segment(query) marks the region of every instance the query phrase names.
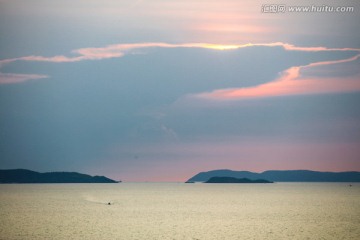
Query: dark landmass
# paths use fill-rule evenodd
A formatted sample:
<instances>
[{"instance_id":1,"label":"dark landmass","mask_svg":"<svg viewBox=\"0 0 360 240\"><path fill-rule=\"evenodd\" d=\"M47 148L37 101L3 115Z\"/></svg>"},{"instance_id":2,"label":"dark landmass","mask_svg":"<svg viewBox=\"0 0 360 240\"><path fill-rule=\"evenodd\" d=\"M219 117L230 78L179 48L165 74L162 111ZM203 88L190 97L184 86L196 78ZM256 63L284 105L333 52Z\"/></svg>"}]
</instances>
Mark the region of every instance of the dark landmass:
<instances>
[{"instance_id":1,"label":"dark landmass","mask_svg":"<svg viewBox=\"0 0 360 240\"><path fill-rule=\"evenodd\" d=\"M277 182L360 182L360 172L323 172L304 170L276 170L266 171L261 173L257 173L246 171L219 170L212 170L214 171L202 172L198 174L187 180L193 182L204 182L208 180L213 177L219 176L224 177L244 178L253 179L266 179L270 181Z\"/></svg>"},{"instance_id":2,"label":"dark landmass","mask_svg":"<svg viewBox=\"0 0 360 240\"><path fill-rule=\"evenodd\" d=\"M273 183L273 182L266 180L263 179L251 180L247 178L243 178L225 177L211 177L210 179L205 182L206 183Z\"/></svg>"},{"instance_id":3,"label":"dark landmass","mask_svg":"<svg viewBox=\"0 0 360 240\"><path fill-rule=\"evenodd\" d=\"M113 180L103 176L92 176L75 172L53 172L41 173L29 170L21 169L13 169L11 170L0 170L0 183L117 183L118 181Z\"/></svg>"}]
</instances>

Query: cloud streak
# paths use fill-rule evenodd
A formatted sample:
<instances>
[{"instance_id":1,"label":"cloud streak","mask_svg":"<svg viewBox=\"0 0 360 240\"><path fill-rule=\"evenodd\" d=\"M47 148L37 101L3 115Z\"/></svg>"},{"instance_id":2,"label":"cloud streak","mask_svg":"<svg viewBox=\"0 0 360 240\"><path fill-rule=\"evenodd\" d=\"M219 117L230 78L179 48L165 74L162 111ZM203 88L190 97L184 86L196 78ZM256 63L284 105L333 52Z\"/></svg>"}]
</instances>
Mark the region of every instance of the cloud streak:
<instances>
[{"instance_id":1,"label":"cloud streak","mask_svg":"<svg viewBox=\"0 0 360 240\"><path fill-rule=\"evenodd\" d=\"M308 52L331 51L355 51L360 52L360 49L352 48L338 48L316 47L301 47L286 43L281 42L263 43L254 43L228 45L205 43L189 43L177 44L149 42L150 43L117 44L94 48L82 48L73 50L70 56L58 55L49 57L33 55L0 60L0 67L12 63L20 61L59 63L71 63L90 60L99 60L122 57L127 54L136 49L152 48L156 47L161 48L201 48L217 50L229 50L252 47L281 47L287 51L301 51ZM282 77L276 81L261 85L257 87L253 88L233 89L217 90L211 93L201 94L197 96L208 98L217 99L231 99L251 97L262 97L279 95L302 94L307 91L301 90L305 85L309 87L320 85L313 80L309 80L300 82L292 82L296 78L287 76L292 76L296 71L299 78L300 68L332 64L351 61L358 59L359 55L352 58L335 61L321 62L314 63L304 66L293 67L285 71ZM7 84L18 83L34 79L40 79L48 77L44 75L32 74L0 73L0 84ZM333 90L333 86L328 88ZM336 85L341 85L337 83Z\"/></svg>"},{"instance_id":2,"label":"cloud streak","mask_svg":"<svg viewBox=\"0 0 360 240\"><path fill-rule=\"evenodd\" d=\"M20 74L4 73L0 73L0 84L8 84L19 83L24 82L30 80L41 79L48 78L48 76L47 75L31 74Z\"/></svg>"},{"instance_id":3,"label":"cloud streak","mask_svg":"<svg viewBox=\"0 0 360 240\"><path fill-rule=\"evenodd\" d=\"M291 44L279 42L272 43L262 43L252 44L254 43L228 45L205 43L188 43L180 44L158 43L144 43L122 44L109 45L104 47L94 48L84 48L73 50L71 53L78 56L69 56L59 55L51 57L38 56L34 55L8 59L0 60L0 66L17 61L30 61L62 63L83 61L86 60L98 60L112 58L118 58L135 49L159 47L160 48L202 48L218 50L226 50L260 46L269 47L282 47L286 50L291 51L308 51L312 52L325 51L360 51L360 49L352 48L337 48L315 47L299 47Z\"/></svg>"},{"instance_id":4,"label":"cloud streak","mask_svg":"<svg viewBox=\"0 0 360 240\"><path fill-rule=\"evenodd\" d=\"M254 87L226 89L217 90L207 93L196 94L195 97L216 100L235 100L259 98L294 95L319 94L325 93L348 92L360 91L360 74L350 77L334 78L330 77L325 79L319 78L305 78L301 76L301 70L306 68L350 62L354 61L360 58L360 53L350 58L332 61L325 61L312 63L302 66L295 66L288 69L283 72L280 78L279 78L274 81L259 85ZM321 48L316 49L311 49L311 51L325 51ZM295 47L296 51L300 49Z\"/></svg>"}]
</instances>

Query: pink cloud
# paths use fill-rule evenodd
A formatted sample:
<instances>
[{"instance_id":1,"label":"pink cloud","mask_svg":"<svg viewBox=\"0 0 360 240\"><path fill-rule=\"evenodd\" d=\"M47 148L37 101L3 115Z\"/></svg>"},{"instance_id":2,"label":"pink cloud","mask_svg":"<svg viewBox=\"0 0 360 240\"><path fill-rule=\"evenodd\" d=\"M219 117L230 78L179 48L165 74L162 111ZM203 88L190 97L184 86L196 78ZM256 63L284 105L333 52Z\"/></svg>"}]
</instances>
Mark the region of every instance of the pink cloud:
<instances>
[{"instance_id":1,"label":"pink cloud","mask_svg":"<svg viewBox=\"0 0 360 240\"><path fill-rule=\"evenodd\" d=\"M303 78L300 73L301 69L324 65L328 65L349 62L357 60L360 56L359 54L350 58L332 61L327 61L311 63L307 65L291 67L283 72L282 76L274 81L263 84L253 87L229 89L222 89L207 93L197 94L196 97L208 99L221 100L233 100L257 98L293 95L318 94L323 93L348 92L360 91L360 74L349 77L338 78L330 77L325 79L323 78Z\"/></svg>"},{"instance_id":2,"label":"pink cloud","mask_svg":"<svg viewBox=\"0 0 360 240\"><path fill-rule=\"evenodd\" d=\"M47 78L49 77L45 75L31 74L18 74L4 73L0 73L0 84L7 84L20 83L28 80L41 79Z\"/></svg>"}]
</instances>

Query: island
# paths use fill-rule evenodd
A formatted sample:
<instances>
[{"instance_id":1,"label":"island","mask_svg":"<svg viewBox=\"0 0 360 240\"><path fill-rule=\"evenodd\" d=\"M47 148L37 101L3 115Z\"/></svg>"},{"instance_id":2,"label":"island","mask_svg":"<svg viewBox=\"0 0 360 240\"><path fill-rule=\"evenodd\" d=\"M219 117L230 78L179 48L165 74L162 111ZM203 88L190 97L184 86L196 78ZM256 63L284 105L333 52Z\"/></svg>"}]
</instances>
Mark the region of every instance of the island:
<instances>
[{"instance_id":1,"label":"island","mask_svg":"<svg viewBox=\"0 0 360 240\"><path fill-rule=\"evenodd\" d=\"M92 176L76 172L51 172L41 173L25 169L10 169L8 170L0 170L0 183L4 184L7 183L117 183L122 181L116 181L108 178L104 176Z\"/></svg>"},{"instance_id":2,"label":"island","mask_svg":"<svg viewBox=\"0 0 360 240\"><path fill-rule=\"evenodd\" d=\"M323 172L307 170L270 170L259 173L247 171L236 171L225 169L218 170L214 170L205 172L201 172L197 174L186 181L193 182L204 182L208 180L212 177L217 177L217 176L238 178L259 179L266 179L270 181L279 182L360 182L360 172L353 171L345 172Z\"/></svg>"},{"instance_id":3,"label":"island","mask_svg":"<svg viewBox=\"0 0 360 240\"><path fill-rule=\"evenodd\" d=\"M247 178L243 178L225 177L211 177L210 179L205 182L206 183L274 183L272 182L267 180L261 179L252 180Z\"/></svg>"}]
</instances>

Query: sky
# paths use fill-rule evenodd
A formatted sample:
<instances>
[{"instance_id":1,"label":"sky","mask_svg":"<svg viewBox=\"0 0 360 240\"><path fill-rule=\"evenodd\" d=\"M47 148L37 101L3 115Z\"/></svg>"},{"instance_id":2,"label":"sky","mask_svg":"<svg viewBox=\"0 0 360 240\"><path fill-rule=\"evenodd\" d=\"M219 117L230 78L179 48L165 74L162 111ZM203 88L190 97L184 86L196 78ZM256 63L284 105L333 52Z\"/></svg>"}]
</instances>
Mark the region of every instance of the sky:
<instances>
[{"instance_id":1,"label":"sky","mask_svg":"<svg viewBox=\"0 0 360 240\"><path fill-rule=\"evenodd\" d=\"M24 168L42 172L55 171L76 171L131 182L158 181L185 181L199 172L217 169L226 169L254 171L304 169L320 171L360 171L360 34L358 30L360 1L305 1L289 0L280 7L273 1L201 0L105 1L85 0L0 0L0 169ZM290 12L292 6L309 7L352 7L349 12ZM279 8L284 7L284 12L268 12Z\"/></svg>"}]
</instances>

